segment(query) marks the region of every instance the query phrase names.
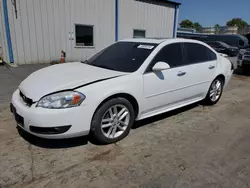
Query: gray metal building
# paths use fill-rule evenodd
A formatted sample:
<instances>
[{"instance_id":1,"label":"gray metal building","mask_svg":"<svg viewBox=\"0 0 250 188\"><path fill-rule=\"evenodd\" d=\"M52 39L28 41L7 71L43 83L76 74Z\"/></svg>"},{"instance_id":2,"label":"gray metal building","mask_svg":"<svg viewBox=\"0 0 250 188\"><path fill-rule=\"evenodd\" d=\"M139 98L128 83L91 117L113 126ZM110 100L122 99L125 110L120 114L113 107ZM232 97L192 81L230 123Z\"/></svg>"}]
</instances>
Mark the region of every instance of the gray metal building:
<instances>
[{"instance_id":1,"label":"gray metal building","mask_svg":"<svg viewBox=\"0 0 250 188\"><path fill-rule=\"evenodd\" d=\"M180 3L174 1L160 0L0 0L0 53L2 53L3 59L7 62L19 64L42 63L47 63L60 59L61 50L66 51L66 61L77 61L84 60L104 47L120 39L136 37L175 37L178 17L178 10Z\"/></svg>"}]
</instances>

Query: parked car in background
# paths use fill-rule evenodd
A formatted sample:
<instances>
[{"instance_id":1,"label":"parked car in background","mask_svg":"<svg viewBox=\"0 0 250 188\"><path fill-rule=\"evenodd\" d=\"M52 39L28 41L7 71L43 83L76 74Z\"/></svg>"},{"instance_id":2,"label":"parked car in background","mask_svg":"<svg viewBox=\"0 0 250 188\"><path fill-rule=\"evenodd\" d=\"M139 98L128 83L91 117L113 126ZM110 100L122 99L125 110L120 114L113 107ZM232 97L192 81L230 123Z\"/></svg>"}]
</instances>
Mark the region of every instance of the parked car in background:
<instances>
[{"instance_id":1,"label":"parked car in background","mask_svg":"<svg viewBox=\"0 0 250 188\"><path fill-rule=\"evenodd\" d=\"M19 128L39 137L60 139L85 135L89 134L100 143L107 144L116 142L127 136L135 120L140 120L203 100L208 104L213 105L219 101L223 90L232 76L233 66L229 60L225 58L203 42L192 40L180 39L155 40L151 39L133 39L117 42L99 52L85 62L66 63L52 66L36 71L23 81L12 96L11 108Z\"/></svg>"},{"instance_id":2,"label":"parked car in background","mask_svg":"<svg viewBox=\"0 0 250 188\"><path fill-rule=\"evenodd\" d=\"M229 34L219 35L209 35L197 33L187 33L177 32L177 36L178 38L182 38L193 39L203 41L220 41L225 43L231 46L237 47L240 49L245 49L249 44L249 43L248 39L244 36L238 34L234 34L230 35Z\"/></svg>"},{"instance_id":3,"label":"parked car in background","mask_svg":"<svg viewBox=\"0 0 250 188\"><path fill-rule=\"evenodd\" d=\"M243 72L247 70L248 71L250 67L250 48L246 48L248 49L241 49L239 53L237 63L238 67L241 67L242 68Z\"/></svg>"},{"instance_id":4,"label":"parked car in background","mask_svg":"<svg viewBox=\"0 0 250 188\"><path fill-rule=\"evenodd\" d=\"M205 41L205 43L206 43L210 46L215 50L220 53L226 54L227 55L231 57L236 56L239 54L239 49L236 47L231 46L223 42L217 41Z\"/></svg>"},{"instance_id":5,"label":"parked car in background","mask_svg":"<svg viewBox=\"0 0 250 188\"><path fill-rule=\"evenodd\" d=\"M220 41L225 43L231 46L238 47L236 48L242 49L246 48L247 45L248 47L248 42L249 42L247 38L241 35L237 34L229 35L230 34L226 34L224 35L207 35L207 37L203 40L210 41Z\"/></svg>"}]
</instances>

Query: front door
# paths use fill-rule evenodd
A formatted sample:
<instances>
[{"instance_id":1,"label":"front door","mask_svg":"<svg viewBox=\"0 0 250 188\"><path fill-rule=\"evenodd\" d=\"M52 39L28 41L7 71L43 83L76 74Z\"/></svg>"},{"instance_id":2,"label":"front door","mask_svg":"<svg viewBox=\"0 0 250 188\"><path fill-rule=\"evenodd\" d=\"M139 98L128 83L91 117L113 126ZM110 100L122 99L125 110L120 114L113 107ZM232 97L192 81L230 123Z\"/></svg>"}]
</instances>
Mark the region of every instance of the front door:
<instances>
[{"instance_id":1,"label":"front door","mask_svg":"<svg viewBox=\"0 0 250 188\"><path fill-rule=\"evenodd\" d=\"M143 76L144 82L144 95L145 101L144 105L143 114L152 113L161 111L161 110L182 102L186 99L186 95L185 88L187 87L188 83L189 76L188 71L188 66L183 65L184 59L183 61L182 44L180 43L173 43L175 44L170 44L166 46L158 53L154 59L150 64ZM165 70L156 72L152 71L152 67L159 61L169 63L170 69Z\"/></svg>"}]
</instances>

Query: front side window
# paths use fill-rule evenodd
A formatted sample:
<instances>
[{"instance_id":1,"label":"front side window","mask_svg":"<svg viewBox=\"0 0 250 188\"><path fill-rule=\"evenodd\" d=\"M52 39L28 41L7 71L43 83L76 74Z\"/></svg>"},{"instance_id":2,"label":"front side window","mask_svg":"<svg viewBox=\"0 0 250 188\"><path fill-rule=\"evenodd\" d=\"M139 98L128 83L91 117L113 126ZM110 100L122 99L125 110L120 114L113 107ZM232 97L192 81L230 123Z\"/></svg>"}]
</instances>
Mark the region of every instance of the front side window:
<instances>
[{"instance_id":1,"label":"front side window","mask_svg":"<svg viewBox=\"0 0 250 188\"><path fill-rule=\"evenodd\" d=\"M93 46L94 46L93 30L93 26L80 25L76 24L75 27L75 37L76 47Z\"/></svg>"},{"instance_id":2,"label":"front side window","mask_svg":"<svg viewBox=\"0 0 250 188\"><path fill-rule=\"evenodd\" d=\"M136 71L140 67L155 48L158 44L149 43L127 42L118 42L106 48L89 59L87 61L88 64L99 67L112 70L124 72L132 72Z\"/></svg>"},{"instance_id":3,"label":"front side window","mask_svg":"<svg viewBox=\"0 0 250 188\"><path fill-rule=\"evenodd\" d=\"M184 48L185 58L186 64L192 64L205 62L215 60L217 55L208 48L200 44L194 43L184 43Z\"/></svg>"},{"instance_id":4,"label":"front side window","mask_svg":"<svg viewBox=\"0 0 250 188\"><path fill-rule=\"evenodd\" d=\"M170 44L162 48L158 54L155 57L147 69L146 72L151 72L154 65L158 62L164 62L169 64L170 68L172 68L184 65L183 62L183 56L181 43L172 43L174 44Z\"/></svg>"}]
</instances>

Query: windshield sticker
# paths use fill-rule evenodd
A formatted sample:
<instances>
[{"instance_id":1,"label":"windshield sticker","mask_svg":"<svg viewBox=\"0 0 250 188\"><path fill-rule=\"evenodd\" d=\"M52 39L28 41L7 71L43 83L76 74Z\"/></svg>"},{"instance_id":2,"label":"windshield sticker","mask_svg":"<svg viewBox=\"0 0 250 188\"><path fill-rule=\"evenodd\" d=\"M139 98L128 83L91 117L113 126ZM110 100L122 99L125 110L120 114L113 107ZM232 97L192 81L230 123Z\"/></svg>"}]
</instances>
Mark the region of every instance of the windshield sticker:
<instances>
[{"instance_id":1,"label":"windshield sticker","mask_svg":"<svg viewBox=\"0 0 250 188\"><path fill-rule=\"evenodd\" d=\"M152 50L154 47L155 46L149 45L139 45L137 48L145 49Z\"/></svg>"}]
</instances>

